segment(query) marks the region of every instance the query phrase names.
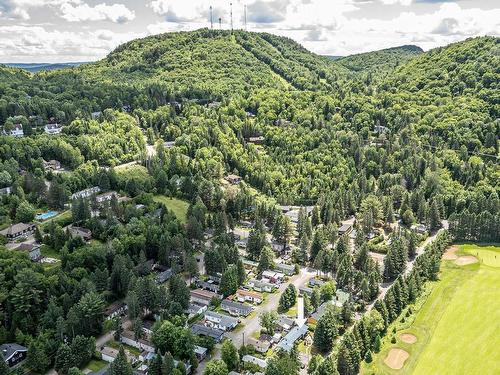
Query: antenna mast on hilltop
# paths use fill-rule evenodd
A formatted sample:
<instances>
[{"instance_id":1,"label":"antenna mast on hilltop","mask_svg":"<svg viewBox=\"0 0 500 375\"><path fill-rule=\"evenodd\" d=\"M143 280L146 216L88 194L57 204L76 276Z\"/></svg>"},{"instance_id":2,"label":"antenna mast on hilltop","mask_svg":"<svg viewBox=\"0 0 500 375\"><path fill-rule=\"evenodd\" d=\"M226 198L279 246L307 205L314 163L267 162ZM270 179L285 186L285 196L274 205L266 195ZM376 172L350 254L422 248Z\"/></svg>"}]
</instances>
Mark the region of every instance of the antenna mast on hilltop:
<instances>
[{"instance_id":1,"label":"antenna mast on hilltop","mask_svg":"<svg viewBox=\"0 0 500 375\"><path fill-rule=\"evenodd\" d=\"M213 9L211 5L210 7L210 24L212 30L213 28Z\"/></svg>"},{"instance_id":2,"label":"antenna mast on hilltop","mask_svg":"<svg viewBox=\"0 0 500 375\"><path fill-rule=\"evenodd\" d=\"M247 6L245 3L244 8L244 26L246 32L247 30Z\"/></svg>"},{"instance_id":3,"label":"antenna mast on hilltop","mask_svg":"<svg viewBox=\"0 0 500 375\"><path fill-rule=\"evenodd\" d=\"M222 28L222 19L223 18L219 17L219 26L221 30Z\"/></svg>"},{"instance_id":4,"label":"antenna mast on hilltop","mask_svg":"<svg viewBox=\"0 0 500 375\"><path fill-rule=\"evenodd\" d=\"M231 33L233 30L233 17L232 2L230 4L230 13L231 29Z\"/></svg>"}]
</instances>

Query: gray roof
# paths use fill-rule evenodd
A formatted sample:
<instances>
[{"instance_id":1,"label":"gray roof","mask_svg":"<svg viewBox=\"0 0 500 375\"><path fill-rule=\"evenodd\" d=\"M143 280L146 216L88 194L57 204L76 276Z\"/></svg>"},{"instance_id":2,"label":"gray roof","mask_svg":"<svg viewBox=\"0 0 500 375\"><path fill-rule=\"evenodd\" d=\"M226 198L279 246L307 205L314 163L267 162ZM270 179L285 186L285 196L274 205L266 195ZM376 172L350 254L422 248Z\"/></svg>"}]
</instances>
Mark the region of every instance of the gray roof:
<instances>
[{"instance_id":1,"label":"gray roof","mask_svg":"<svg viewBox=\"0 0 500 375\"><path fill-rule=\"evenodd\" d=\"M18 344L14 343L6 343L8 344L4 344L0 345L0 352L2 355L5 361L6 361L13 355L17 352L22 351L24 352L27 351L27 348Z\"/></svg>"},{"instance_id":2,"label":"gray roof","mask_svg":"<svg viewBox=\"0 0 500 375\"><path fill-rule=\"evenodd\" d=\"M204 325L197 323L198 324L194 324L191 328L192 333L196 335L199 335L211 337L216 340L220 340L222 337L224 333L224 331L204 326Z\"/></svg>"},{"instance_id":3,"label":"gray roof","mask_svg":"<svg viewBox=\"0 0 500 375\"><path fill-rule=\"evenodd\" d=\"M296 341L305 336L308 330L308 326L305 324L301 325L303 326L297 327L297 326L292 329L279 343L277 347L286 351L291 351Z\"/></svg>"},{"instance_id":4,"label":"gray roof","mask_svg":"<svg viewBox=\"0 0 500 375\"><path fill-rule=\"evenodd\" d=\"M227 315L221 314L211 311L206 311L204 316L209 316L214 318L216 319L220 319L220 325L226 327L231 328L237 325L239 320L235 318Z\"/></svg>"},{"instance_id":5,"label":"gray roof","mask_svg":"<svg viewBox=\"0 0 500 375\"><path fill-rule=\"evenodd\" d=\"M16 223L18 224L14 224L7 228L1 231L0 230L0 234L5 235L19 233L29 229L35 224L31 223L29 224L21 223Z\"/></svg>"},{"instance_id":6,"label":"gray roof","mask_svg":"<svg viewBox=\"0 0 500 375\"><path fill-rule=\"evenodd\" d=\"M254 309L251 306L247 305L237 302L232 301L225 299L227 300L223 300L221 304L222 306L228 308L242 311L246 311L250 312Z\"/></svg>"}]
</instances>

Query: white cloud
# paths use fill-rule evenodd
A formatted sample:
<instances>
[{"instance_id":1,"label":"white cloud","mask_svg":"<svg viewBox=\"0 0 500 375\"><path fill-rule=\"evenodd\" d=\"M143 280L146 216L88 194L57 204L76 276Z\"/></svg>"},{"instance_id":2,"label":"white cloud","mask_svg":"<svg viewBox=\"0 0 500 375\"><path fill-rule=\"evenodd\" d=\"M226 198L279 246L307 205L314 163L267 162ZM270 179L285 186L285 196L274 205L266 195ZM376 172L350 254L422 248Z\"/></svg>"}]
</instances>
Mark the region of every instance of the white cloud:
<instances>
[{"instance_id":1,"label":"white cloud","mask_svg":"<svg viewBox=\"0 0 500 375\"><path fill-rule=\"evenodd\" d=\"M408 6L412 4L412 0L381 0L382 3L387 5L391 5L400 4L406 6Z\"/></svg>"},{"instance_id":2,"label":"white cloud","mask_svg":"<svg viewBox=\"0 0 500 375\"><path fill-rule=\"evenodd\" d=\"M108 5L104 3L92 7L87 4L74 5L67 3L62 4L60 9L61 13L61 17L70 22L95 21L108 20L117 23L122 23L133 20L135 17L135 12L130 10L124 4L116 4Z\"/></svg>"},{"instance_id":3,"label":"white cloud","mask_svg":"<svg viewBox=\"0 0 500 375\"><path fill-rule=\"evenodd\" d=\"M3 61L33 61L53 62L70 61L90 61L105 57L109 52L120 44L143 35L131 33L114 33L108 30L99 30L87 32L79 31L75 32L69 31L65 31L49 30L40 26L0 26L0 42L2 57Z\"/></svg>"}]
</instances>

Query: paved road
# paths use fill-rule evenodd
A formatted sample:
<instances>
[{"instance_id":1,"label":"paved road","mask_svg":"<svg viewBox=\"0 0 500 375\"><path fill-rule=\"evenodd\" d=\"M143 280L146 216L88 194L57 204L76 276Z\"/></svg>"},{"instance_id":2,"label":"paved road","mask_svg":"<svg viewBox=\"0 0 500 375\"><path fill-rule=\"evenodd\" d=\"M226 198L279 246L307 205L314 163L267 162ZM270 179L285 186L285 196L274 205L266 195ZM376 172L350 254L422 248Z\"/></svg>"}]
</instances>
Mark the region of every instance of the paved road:
<instances>
[{"instance_id":1,"label":"paved road","mask_svg":"<svg viewBox=\"0 0 500 375\"><path fill-rule=\"evenodd\" d=\"M273 311L277 311L281 294L288 285L292 284L297 288L306 284L310 278L316 275L316 271L306 267L301 269L299 274L292 277L285 283L279 286L279 290L272 294L269 294L265 302L254 309L258 312L249 317L241 320L241 324L245 327L241 330L226 333L225 337L231 340L238 349L245 343L248 343L248 340L255 331L260 330L260 326L259 315L264 312ZM212 359L219 359L221 355L220 350L220 345L217 345L211 357L202 362L197 369L196 373L202 375L207 363Z\"/></svg>"},{"instance_id":2,"label":"paved road","mask_svg":"<svg viewBox=\"0 0 500 375\"><path fill-rule=\"evenodd\" d=\"M405 275L409 274L413 268L417 257L421 255L424 251L426 246L433 242L437 237L439 233L448 228L448 221L443 219L442 224L442 228L433 234L427 237L427 238L416 250L416 255L413 259L408 262L405 271ZM370 311L374 306L377 301L383 299L394 282L395 281L383 283L380 287L380 294L372 303L367 306L367 311Z\"/></svg>"}]
</instances>

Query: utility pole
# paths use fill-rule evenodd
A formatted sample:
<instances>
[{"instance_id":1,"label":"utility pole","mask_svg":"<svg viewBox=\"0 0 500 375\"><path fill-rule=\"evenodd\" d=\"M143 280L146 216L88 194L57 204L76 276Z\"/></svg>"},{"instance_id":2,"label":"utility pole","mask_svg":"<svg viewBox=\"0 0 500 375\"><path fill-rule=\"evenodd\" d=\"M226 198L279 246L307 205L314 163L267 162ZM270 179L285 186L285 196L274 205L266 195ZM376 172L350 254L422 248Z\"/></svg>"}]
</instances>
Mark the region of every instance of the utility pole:
<instances>
[{"instance_id":1,"label":"utility pole","mask_svg":"<svg viewBox=\"0 0 500 375\"><path fill-rule=\"evenodd\" d=\"M247 30L247 6L245 3L244 8L244 26L246 32Z\"/></svg>"},{"instance_id":2,"label":"utility pole","mask_svg":"<svg viewBox=\"0 0 500 375\"><path fill-rule=\"evenodd\" d=\"M210 7L210 26L213 31L213 9L211 5Z\"/></svg>"}]
</instances>

